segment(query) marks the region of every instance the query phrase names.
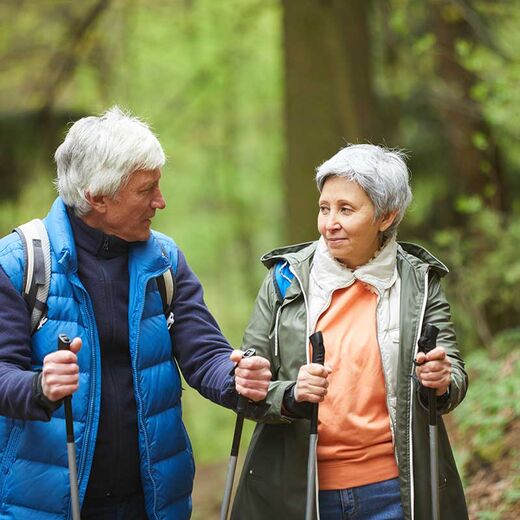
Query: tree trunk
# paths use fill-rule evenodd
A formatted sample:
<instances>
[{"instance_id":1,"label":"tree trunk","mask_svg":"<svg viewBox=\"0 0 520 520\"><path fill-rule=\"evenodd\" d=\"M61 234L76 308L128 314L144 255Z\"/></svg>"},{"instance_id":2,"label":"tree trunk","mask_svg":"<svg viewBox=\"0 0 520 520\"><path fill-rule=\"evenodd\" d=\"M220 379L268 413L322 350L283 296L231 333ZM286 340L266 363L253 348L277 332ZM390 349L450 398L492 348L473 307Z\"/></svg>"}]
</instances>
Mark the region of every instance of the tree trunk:
<instances>
[{"instance_id":1,"label":"tree trunk","mask_svg":"<svg viewBox=\"0 0 520 520\"><path fill-rule=\"evenodd\" d=\"M316 238L317 193L313 175L316 167L349 142L378 141L380 137L371 68L372 61L368 25L368 11L370 2L366 0L283 0L283 12L285 86L286 160L284 171L287 229L287 237L290 242L302 242Z\"/></svg>"},{"instance_id":2,"label":"tree trunk","mask_svg":"<svg viewBox=\"0 0 520 520\"><path fill-rule=\"evenodd\" d=\"M506 209L504 181L501 174L498 149L489 127L484 119L479 103L472 96L472 90L478 80L473 73L462 66L457 55L456 46L460 41L475 43L476 37L474 30L466 19L461 8L449 0L430 0L430 5L436 39L437 60L436 65L438 73L442 81L442 90L437 102L445 126L450 148L449 152L453 166L455 189L453 193L479 196L486 206L500 210Z\"/></svg>"}]
</instances>

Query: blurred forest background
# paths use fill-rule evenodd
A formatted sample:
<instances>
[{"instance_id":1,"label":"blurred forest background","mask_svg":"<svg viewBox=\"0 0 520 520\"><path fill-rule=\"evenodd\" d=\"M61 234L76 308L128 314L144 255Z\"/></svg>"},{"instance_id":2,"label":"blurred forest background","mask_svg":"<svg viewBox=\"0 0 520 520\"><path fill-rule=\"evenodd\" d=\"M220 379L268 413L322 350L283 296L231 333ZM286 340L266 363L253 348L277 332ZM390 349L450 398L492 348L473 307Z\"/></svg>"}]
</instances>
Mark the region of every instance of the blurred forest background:
<instances>
[{"instance_id":1,"label":"blurred forest background","mask_svg":"<svg viewBox=\"0 0 520 520\"><path fill-rule=\"evenodd\" d=\"M314 168L347 143L370 142L407 149L415 200L401 227L400 240L421 242L448 265L452 272L445 280L462 349L472 381L466 402L448 420L473 519L491 520L520 518L520 252L520 2L511 0L202 0L0 0L0 230L3 236L22 221L45 214L55 196L53 154L71 121L117 104L150 122L170 158L163 172L162 188L169 206L155 218L155 227L175 238L205 286L207 302L230 341L238 346L264 272L258 257L273 246L316 239L317 194L313 180ZM198 463L193 519L216 519L234 423L233 413L209 404L188 389L183 409Z\"/></svg>"}]
</instances>

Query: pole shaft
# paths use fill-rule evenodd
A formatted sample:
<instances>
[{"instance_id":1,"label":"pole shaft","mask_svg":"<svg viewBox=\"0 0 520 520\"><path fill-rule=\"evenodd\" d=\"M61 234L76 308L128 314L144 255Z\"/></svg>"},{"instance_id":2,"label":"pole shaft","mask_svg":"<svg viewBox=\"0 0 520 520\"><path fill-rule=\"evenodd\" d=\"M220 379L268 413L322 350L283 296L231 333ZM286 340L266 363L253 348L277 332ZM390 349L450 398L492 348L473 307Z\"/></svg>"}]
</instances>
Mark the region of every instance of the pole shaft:
<instances>
[{"instance_id":1,"label":"pole shaft","mask_svg":"<svg viewBox=\"0 0 520 520\"><path fill-rule=\"evenodd\" d=\"M315 516L316 479L316 454L318 437L317 434L311 434L309 438L309 453L307 471L307 495L305 515L305 520L312 520Z\"/></svg>"},{"instance_id":2,"label":"pole shaft","mask_svg":"<svg viewBox=\"0 0 520 520\"><path fill-rule=\"evenodd\" d=\"M319 406L316 402L311 409L310 426L309 447L307 471L307 480L306 501L305 520L313 520L316 515L316 494L317 490L316 477L316 455L318 439L318 416ZM323 365L325 356L325 349L323 339L322 331L317 331L309 337L312 347L312 362Z\"/></svg>"},{"instance_id":3,"label":"pole shaft","mask_svg":"<svg viewBox=\"0 0 520 520\"><path fill-rule=\"evenodd\" d=\"M237 455L232 455L229 460L227 469L225 487L223 499L221 509L220 516L220 520L227 520L231 498L238 457Z\"/></svg>"},{"instance_id":4,"label":"pole shaft","mask_svg":"<svg viewBox=\"0 0 520 520\"><path fill-rule=\"evenodd\" d=\"M74 427L72 405L72 397L68 396L64 398L64 407L66 427L67 455L68 459L70 490L71 500L72 520L80 520L80 507L76 455L74 432ZM58 339L58 350L70 350L70 345L71 341L66 334L59 334Z\"/></svg>"},{"instance_id":5,"label":"pole shaft","mask_svg":"<svg viewBox=\"0 0 520 520\"><path fill-rule=\"evenodd\" d=\"M78 482L77 472L76 457L76 451L74 441L70 442L67 442L67 450L69 470L69 478L71 493L71 498L72 520L80 520L80 507L79 503Z\"/></svg>"},{"instance_id":6,"label":"pole shaft","mask_svg":"<svg viewBox=\"0 0 520 520\"><path fill-rule=\"evenodd\" d=\"M237 414L232 445L229 459L224 492L220 515L220 520L227 520L230 505L233 486L237 463L240 444L244 420L248 405L248 400L242 396L239 396L237 404ZM256 352L254 348L248 348L243 354L244 358L255 356ZM233 367L230 373L233 376L238 365L238 364Z\"/></svg>"},{"instance_id":7,"label":"pole shaft","mask_svg":"<svg viewBox=\"0 0 520 520\"><path fill-rule=\"evenodd\" d=\"M437 425L429 425L430 461L431 494L432 514L433 520L440 520L439 480L438 461L438 436Z\"/></svg>"}]
</instances>

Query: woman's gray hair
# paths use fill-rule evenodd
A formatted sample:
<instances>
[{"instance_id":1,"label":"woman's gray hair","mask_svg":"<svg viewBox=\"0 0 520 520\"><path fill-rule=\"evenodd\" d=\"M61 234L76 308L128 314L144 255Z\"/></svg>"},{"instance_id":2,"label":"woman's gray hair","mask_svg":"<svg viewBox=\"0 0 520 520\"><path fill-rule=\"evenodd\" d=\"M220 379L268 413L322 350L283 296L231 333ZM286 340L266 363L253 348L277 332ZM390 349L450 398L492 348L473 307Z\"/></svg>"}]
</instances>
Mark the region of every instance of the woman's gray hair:
<instances>
[{"instance_id":1,"label":"woman's gray hair","mask_svg":"<svg viewBox=\"0 0 520 520\"><path fill-rule=\"evenodd\" d=\"M379 218L393 212L397 213L395 219L390 227L383 232L383 242L389 238L396 235L398 227L412 198L412 194L409 184L409 173L405 161L406 155L402 151L369 144L358 144L345 147L316 169L316 180L319 191L322 191L325 181L332 176L337 176L356 183L363 189L375 207L375 219Z\"/></svg>"},{"instance_id":2,"label":"woman's gray hair","mask_svg":"<svg viewBox=\"0 0 520 520\"><path fill-rule=\"evenodd\" d=\"M136 170L150 170L161 168L165 162L165 155L159 142L146 123L114 106L99 117L92 116L80 119L71 126L64 141L56 151L57 175L56 184L59 194L67 206L74 208L75 213L80 216L87 214L91 208L85 194L114 196Z\"/></svg>"}]
</instances>

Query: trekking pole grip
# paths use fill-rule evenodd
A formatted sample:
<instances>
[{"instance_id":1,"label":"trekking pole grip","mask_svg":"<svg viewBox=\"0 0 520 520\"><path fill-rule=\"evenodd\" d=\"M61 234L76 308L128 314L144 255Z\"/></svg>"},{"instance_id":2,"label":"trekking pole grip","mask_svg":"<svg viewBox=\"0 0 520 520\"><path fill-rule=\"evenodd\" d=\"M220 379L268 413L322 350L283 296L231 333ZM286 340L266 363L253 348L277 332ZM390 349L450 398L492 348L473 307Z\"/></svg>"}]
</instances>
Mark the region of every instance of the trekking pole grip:
<instances>
[{"instance_id":1,"label":"trekking pole grip","mask_svg":"<svg viewBox=\"0 0 520 520\"><path fill-rule=\"evenodd\" d=\"M66 428L67 442L71 442L74 443L73 416L72 413L71 396L67 396L63 399L65 412ZM65 334L58 334L58 350L70 350L70 346L71 342L70 338Z\"/></svg>"},{"instance_id":2,"label":"trekking pole grip","mask_svg":"<svg viewBox=\"0 0 520 520\"><path fill-rule=\"evenodd\" d=\"M325 353L325 349L323 340L323 336L321 331L317 331L310 336L310 340L312 347L312 362L322 365L324 364ZM317 434L318 428L318 405L317 403L312 406L311 417L310 434Z\"/></svg>"},{"instance_id":3,"label":"trekking pole grip","mask_svg":"<svg viewBox=\"0 0 520 520\"><path fill-rule=\"evenodd\" d=\"M323 340L323 336L321 331L318 331L313 334L309 338L311 342L312 346L312 362L323 365L325 356L325 350Z\"/></svg>"},{"instance_id":4,"label":"trekking pole grip","mask_svg":"<svg viewBox=\"0 0 520 520\"><path fill-rule=\"evenodd\" d=\"M237 414L245 414L247 408L248 402L247 398L239 394L237 405ZM256 350L253 348L249 348L243 352L243 358L252 357L256 355ZM236 364L231 371L229 375L234 375L235 370L239 366Z\"/></svg>"},{"instance_id":5,"label":"trekking pole grip","mask_svg":"<svg viewBox=\"0 0 520 520\"><path fill-rule=\"evenodd\" d=\"M431 351L436 348L436 342L439 330L436 326L430 324L426 324L422 334L418 341L419 350L425 354L427 354ZM437 425L436 398L436 388L427 388L429 408L429 425Z\"/></svg>"}]
</instances>

